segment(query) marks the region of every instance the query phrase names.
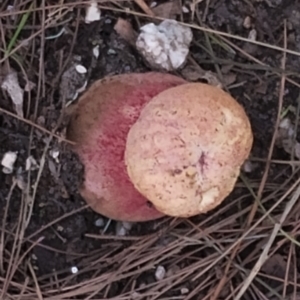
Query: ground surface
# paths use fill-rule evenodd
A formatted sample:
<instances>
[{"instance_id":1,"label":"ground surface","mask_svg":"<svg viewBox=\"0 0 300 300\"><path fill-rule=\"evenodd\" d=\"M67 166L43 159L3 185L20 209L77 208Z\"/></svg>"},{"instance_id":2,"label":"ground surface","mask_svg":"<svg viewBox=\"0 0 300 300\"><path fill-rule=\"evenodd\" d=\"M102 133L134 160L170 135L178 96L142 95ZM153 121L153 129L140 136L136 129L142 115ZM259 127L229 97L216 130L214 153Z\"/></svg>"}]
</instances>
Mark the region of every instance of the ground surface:
<instances>
[{"instance_id":1,"label":"ground surface","mask_svg":"<svg viewBox=\"0 0 300 300\"><path fill-rule=\"evenodd\" d=\"M194 37L187 66L176 74L188 79L205 80L200 78L205 71L211 71L245 108L253 126L255 141L250 161L251 172L244 172L231 196L217 209L207 215L184 220L166 219L133 225L124 237L115 234L120 224L100 216L87 208L78 191L83 172L83 168L67 142L50 135L49 130L64 138L67 119L63 109L76 90L88 79L88 84L107 75L150 70L136 51L113 30L117 17L125 18L138 30L139 25L151 21L143 16L125 13L125 7L142 14L139 7L130 2L105 3L101 20L90 24L84 22L85 6L67 1L59 6L57 1L42 1L46 7L44 15L41 9L32 10L12 48L14 54L4 59L3 51L9 46L25 13L19 12L29 7L25 2L15 5L15 11L6 13L8 0L1 4L1 80L10 68L16 69L22 89L30 81L34 86L24 96L24 119L16 116L16 111L7 93L0 91L0 158L9 151L16 151L18 155L12 174L0 173L1 234L0 239L0 275L1 299L232 299L244 288L241 299L297 299L300 254L298 240L300 202L291 203L299 183L299 162L293 162L293 157L276 145L272 145L279 105L282 101L280 112L297 124L299 85L298 73L300 58L296 55L288 54L285 61L283 52L270 46L283 47L286 39L289 50L300 51L300 20L297 1L266 0L262 1L202 1L193 10L183 14L181 10L174 10L184 22L228 33L231 37L204 32L198 28L193 29ZM244 42L233 36L247 37L253 28L263 46ZM87 75L79 75L72 70L72 64L77 60L88 69ZM39 165L29 171L24 167L31 154ZM166 268L166 276L159 281L154 277L158 266ZM93 48L99 44L99 58L93 57ZM273 163L265 164L271 148ZM282 80L282 62L286 71L286 79ZM282 230L278 231L275 223L283 222ZM41 20L49 19L45 27L41 27ZM272 207L269 219L264 212ZM71 267L76 267L79 271L73 275ZM63 27L66 32L56 37ZM252 270L258 262L257 274ZM269 260L263 252L267 247ZM29 40L20 46L25 39Z\"/></svg>"}]
</instances>

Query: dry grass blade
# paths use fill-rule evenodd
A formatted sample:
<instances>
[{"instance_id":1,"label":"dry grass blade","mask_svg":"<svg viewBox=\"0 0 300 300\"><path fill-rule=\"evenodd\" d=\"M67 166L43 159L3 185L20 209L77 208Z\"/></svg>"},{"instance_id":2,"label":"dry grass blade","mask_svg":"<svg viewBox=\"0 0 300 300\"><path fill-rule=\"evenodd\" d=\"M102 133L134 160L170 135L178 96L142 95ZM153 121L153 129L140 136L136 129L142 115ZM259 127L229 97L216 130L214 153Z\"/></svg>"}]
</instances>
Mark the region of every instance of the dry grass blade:
<instances>
[{"instance_id":1,"label":"dry grass blade","mask_svg":"<svg viewBox=\"0 0 300 300\"><path fill-rule=\"evenodd\" d=\"M54 133L31 121L24 118L19 117L19 116L4 109L0 107L0 112L1 112L15 118L20 120L25 123L43 132L48 134L49 135L53 135L56 139L57 137L58 141L63 141L69 144L74 145L74 142L68 140L63 137L60 136Z\"/></svg>"},{"instance_id":2,"label":"dry grass blade","mask_svg":"<svg viewBox=\"0 0 300 300\"><path fill-rule=\"evenodd\" d=\"M280 117L282 113L283 101L285 86L285 81L286 79L284 73L281 78L280 92L279 95L278 107L277 118L273 135L269 151L269 153L265 169L260 186L258 191L257 200L254 205L249 215L248 226L252 221L256 212L259 202L261 199L262 195L268 175L269 170L271 165L270 161L272 158L275 144L278 133L278 130L280 122ZM260 269L262 265L267 259L267 254L281 226L278 227L276 223L271 236L263 252L260 257L255 266L252 270L249 276L245 282L242 288L239 292L235 299L239 300L249 286L255 276ZM287 36L286 21L284 24L284 47L286 50L287 44ZM286 54L284 51L282 62L282 68L284 71L286 64Z\"/></svg>"},{"instance_id":3,"label":"dry grass blade","mask_svg":"<svg viewBox=\"0 0 300 300\"><path fill-rule=\"evenodd\" d=\"M191 8L185 1L173 18L180 15L181 25L192 27L194 36L187 65L193 65L195 72L216 72L218 78L226 81L233 74L236 80L228 85L228 89L246 109L251 119L255 136L255 145L249 161L254 169L243 173L234 191L222 205L208 214L186 219L165 218L154 222L135 224L122 237L116 234L117 223L96 214L84 203L77 190L82 178L82 166L68 145L74 144L64 138L67 121L65 106L70 99L60 90L62 79L78 63L87 69L87 84L106 75L149 70L134 49L134 42L130 47L113 29L115 20L121 17L137 32L142 25L148 22L164 20L153 14L151 1L142 0L126 1L97 1L101 14L101 21L85 24L84 14L91 1L16 0L10 8L7 0L0 3L0 62L3 66L17 70L20 86L25 90L24 107L24 119L15 114L9 97L0 90L0 160L7 151L18 151L18 156L11 174L5 174L0 170L0 199L2 224L0 242L0 298L13 300L102 299L126 300L139 299L151 300L176 299L195 300L230 299L297 299L300 290L298 261L300 256L298 236L299 232L300 164L295 154L290 157L277 145L278 125L283 117L289 117L295 124L295 143L299 132L299 105L294 101L300 87L298 71L299 56L297 31L292 16L288 27L281 17L287 9L274 5L270 9L268 0L253 5L248 1L243 1L244 9L254 12L255 19L250 18L250 28L241 25L245 17L235 3L228 4L225 0L215 1L193 1ZM254 40L248 38L250 30L257 30L258 38ZM273 271L272 260L278 263L282 269ZM261 17L261 12L272 12L272 18ZM253 46L255 51L248 51L244 44ZM157 276L157 269L164 270L163 275ZM184 76L183 70L177 70L178 75ZM74 75L67 83L73 85ZM204 79L195 74L196 81Z\"/></svg>"},{"instance_id":4,"label":"dry grass blade","mask_svg":"<svg viewBox=\"0 0 300 300\"><path fill-rule=\"evenodd\" d=\"M137 5L148 15L153 17L154 15L154 14L147 4L146 4L144 0L134 0Z\"/></svg>"},{"instance_id":5,"label":"dry grass blade","mask_svg":"<svg viewBox=\"0 0 300 300\"><path fill-rule=\"evenodd\" d=\"M298 186L297 189L291 198L291 199L287 204L285 209L280 219L280 222L274 225L274 228L268 241L268 242L265 246L263 251L254 267L248 277L245 281L242 287L237 295L234 299L237 300L241 299L242 296L251 283L252 281L259 271L264 262L266 261L268 257L268 253L283 223L295 204L298 200L300 196L300 186Z\"/></svg>"}]
</instances>

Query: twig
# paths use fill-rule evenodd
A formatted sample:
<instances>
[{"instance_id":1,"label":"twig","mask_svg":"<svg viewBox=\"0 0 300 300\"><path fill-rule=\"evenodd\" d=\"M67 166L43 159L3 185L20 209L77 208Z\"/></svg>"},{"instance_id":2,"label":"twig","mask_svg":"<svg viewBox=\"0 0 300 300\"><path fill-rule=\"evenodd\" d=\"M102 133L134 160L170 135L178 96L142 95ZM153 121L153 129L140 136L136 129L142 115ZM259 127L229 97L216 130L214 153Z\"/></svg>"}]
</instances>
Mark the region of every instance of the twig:
<instances>
[{"instance_id":1,"label":"twig","mask_svg":"<svg viewBox=\"0 0 300 300\"><path fill-rule=\"evenodd\" d=\"M268 242L264 247L263 251L255 265L251 271L248 277L237 295L234 299L235 300L240 300L243 295L257 274L262 266L268 258L268 253L272 244L277 236L278 233L281 228L283 223L295 204L298 200L300 196L300 186L299 184L290 201L287 204L284 211L281 216L279 223L276 223L273 230L271 234Z\"/></svg>"},{"instance_id":2,"label":"twig","mask_svg":"<svg viewBox=\"0 0 300 300\"><path fill-rule=\"evenodd\" d=\"M23 118L11 112L0 107L0 112L1 112L19 120L41 131L50 135L52 135L60 141L62 141L72 145L74 145L76 144L72 141L66 139L52 132L37 124L25 118Z\"/></svg>"},{"instance_id":3,"label":"twig","mask_svg":"<svg viewBox=\"0 0 300 300\"><path fill-rule=\"evenodd\" d=\"M153 12L149 7L144 1L145 0L134 0L135 3L149 16L153 17L155 16Z\"/></svg>"},{"instance_id":4,"label":"twig","mask_svg":"<svg viewBox=\"0 0 300 300\"><path fill-rule=\"evenodd\" d=\"M250 225L253 219L260 202L267 178L268 175L274 148L277 136L283 104L284 91L285 87L285 74L282 74L279 95L277 118L273 135L269 151L264 173L259 188L257 198L249 215L249 218L247 224ZM265 247L261 255L242 287L238 294L235 298L235 300L239 300L243 295L257 274L260 269L262 265L268 258L267 254L278 232L281 228L281 224L275 224L273 232L270 238L268 243ZM284 48L288 47L287 46L287 37L286 20L284 23ZM285 70L286 60L286 54L284 51L282 61L282 69ZM286 214L287 207L281 218ZM298 190L300 195L300 186L295 194L296 194Z\"/></svg>"}]
</instances>

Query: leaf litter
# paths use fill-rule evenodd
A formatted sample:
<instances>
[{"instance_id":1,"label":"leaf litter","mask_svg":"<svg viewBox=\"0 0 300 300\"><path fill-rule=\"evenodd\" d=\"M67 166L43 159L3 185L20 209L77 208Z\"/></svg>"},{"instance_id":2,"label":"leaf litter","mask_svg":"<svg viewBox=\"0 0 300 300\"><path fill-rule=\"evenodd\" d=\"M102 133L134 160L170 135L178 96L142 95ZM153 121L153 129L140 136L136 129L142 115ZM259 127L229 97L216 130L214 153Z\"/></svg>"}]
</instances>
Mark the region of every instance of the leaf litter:
<instances>
[{"instance_id":1,"label":"leaf litter","mask_svg":"<svg viewBox=\"0 0 300 300\"><path fill-rule=\"evenodd\" d=\"M9 95L14 105L17 115L22 118L24 115L23 111L24 91L19 85L18 74L15 70L11 69L6 75L3 80L1 84L1 88L6 91Z\"/></svg>"},{"instance_id":2,"label":"leaf litter","mask_svg":"<svg viewBox=\"0 0 300 300\"><path fill-rule=\"evenodd\" d=\"M52 140L49 151L59 151L58 162L51 154L42 156L49 133L32 128L29 121L25 123L6 114L3 109L7 110L20 117L8 90L1 91L0 118L0 158L9 151L19 152L11 174L0 173L3 229L1 235L3 251L0 251L1 295L17 300L21 294L23 299L132 299L213 299L233 299L245 282L245 278L261 255L262 248L255 245L265 245L274 225L278 223L299 176L298 166L293 171L290 166L290 154L279 144L274 148L272 160L266 182L262 177L275 125L279 89L278 84L281 78L277 73L283 53L255 46L255 52L244 47L245 43L227 39L215 33L206 39L200 29L193 29L193 39L186 64L178 73L184 75L185 67L190 65L190 57L199 66L187 71L185 75L190 80L215 82L223 87L231 87L230 91L243 105L251 118L256 141L250 161L255 163L255 169L246 174L246 182L240 181L231 197L218 209L210 214L185 220L166 219L145 224L136 224L124 235L116 235L116 222L107 220L95 222L101 217L87 208L78 194L79 184L83 175L82 166L67 145L56 139ZM65 33L42 44L40 34L32 30L39 28L43 15L41 10L33 10L34 17L27 22L38 22L31 28L27 23L19 36L19 42L26 40L27 47L32 47L33 57L24 56L24 64L33 70L31 81L37 83L34 88L28 87L23 95L23 113L29 111L31 119L50 132L57 123L63 110L60 95L67 94L71 101L81 87L107 75L137 71L142 72L151 70L142 57L136 53L135 44L122 42L119 35L134 40L131 34L119 34L113 28L117 19L122 18L137 33L143 25L156 20L141 17L142 8L150 13L146 1L137 1L139 5L127 2L108 2L109 10L101 9L101 18L86 24L84 18L74 18L81 4L62 4L58 9L51 1L45 0L46 11L54 17L58 27L66 26ZM272 7L266 1L256 2L195 1L192 6L184 0L186 9L182 17L178 10L175 15L159 4L151 8L154 14L169 14L170 18L182 19L188 24L204 25L209 28L224 31L228 34L247 37L253 26L257 32L256 40L280 46L284 37L282 12L290 17L289 31L298 37L296 12L297 8L294 3L284 10L280 1L272 1ZM292 269L298 273L299 247L293 237L298 235L297 215L292 211L293 217L287 216L283 228L287 235L278 234L270 249L272 253L246 291L243 299L282 299L285 292L287 299L293 299L293 293L299 289L291 276L288 286L281 277ZM57 85L53 85L55 74L64 74L70 66L61 67L75 53L82 58L77 63L86 67L89 78L80 78L80 84L72 83L73 75L65 79L66 92L68 86L72 86L71 93L59 91L60 77ZM35 184L38 188L30 224L25 232L15 231L22 222L22 193L31 189ZM298 78L287 73L287 92L284 96L284 108L294 104ZM12 17L20 18L17 8L27 4L20 2L12 15L1 16L1 28L6 38L13 35L13 27L9 25ZM37 167L23 173L30 150L38 163ZM299 61L288 55L286 69L297 71ZM163 266L168 274L161 280L154 279L157 266ZM249 10L258 17L251 19L251 28L242 27L245 18L250 15ZM263 273L279 283L275 292L270 287ZM18 76L18 88L25 86L19 68L13 64ZM40 163L52 161L54 165L41 171ZM263 195L258 201L254 196L259 190L259 186L263 186ZM45 78L39 83L44 76L39 64L45 59ZM295 44L288 44L289 48L300 49L295 38ZM273 219L269 220L262 207L268 210ZM61 134L65 128L58 127L54 134ZM233 74L228 82L221 81L229 74ZM53 28L47 28L45 34L52 35ZM93 50L97 44L99 52L94 57ZM94 224L108 224L104 230ZM212 76L204 77L200 68ZM74 76L82 76L75 69L73 64ZM174 265L179 266L173 273L169 271ZM34 108L36 104L38 115L34 119ZM12 248L15 238L19 249ZM294 249L289 260L287 254L290 249ZM91 55L95 62L90 70ZM46 93L37 95L38 91L44 89ZM20 48L15 54L25 54ZM199 42L207 51L197 47ZM260 19L261 15L274 17ZM297 142L298 138L285 136ZM296 123L290 118L295 131ZM28 92L32 98L29 106ZM212 53L208 42L211 38ZM270 27L274 32L270 32L265 29ZM136 12L135 18L129 12ZM154 10L160 6L161 12ZM22 189L16 189L17 183ZM225 67L230 65L229 72Z\"/></svg>"}]
</instances>

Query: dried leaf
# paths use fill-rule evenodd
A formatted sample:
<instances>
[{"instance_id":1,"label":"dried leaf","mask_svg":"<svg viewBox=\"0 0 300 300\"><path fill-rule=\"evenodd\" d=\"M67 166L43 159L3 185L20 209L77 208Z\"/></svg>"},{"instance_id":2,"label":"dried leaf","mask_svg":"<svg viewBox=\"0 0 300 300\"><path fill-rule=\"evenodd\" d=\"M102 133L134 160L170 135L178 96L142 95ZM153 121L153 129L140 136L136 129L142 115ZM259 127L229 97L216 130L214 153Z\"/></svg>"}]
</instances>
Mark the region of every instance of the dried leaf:
<instances>
[{"instance_id":1,"label":"dried leaf","mask_svg":"<svg viewBox=\"0 0 300 300\"><path fill-rule=\"evenodd\" d=\"M268 218L265 218L262 222L262 226L267 227L272 227L274 226L274 222L278 223L280 222L281 214L275 214L277 215L272 215L272 220Z\"/></svg>"},{"instance_id":2,"label":"dried leaf","mask_svg":"<svg viewBox=\"0 0 300 300\"><path fill-rule=\"evenodd\" d=\"M21 174L17 174L16 179L15 177L15 181L17 185L20 190L24 190L26 189L26 185L27 185L24 179L24 176Z\"/></svg>"},{"instance_id":3,"label":"dried leaf","mask_svg":"<svg viewBox=\"0 0 300 300\"><path fill-rule=\"evenodd\" d=\"M60 88L60 95L62 99L67 100L73 101L77 98L78 94L82 89L84 90L87 83L86 80L87 82L88 72L84 73L85 68L81 68L84 67L79 65L80 61L79 57L74 56L72 61L68 67L64 72L61 77L60 85L59 90ZM80 73L76 70L76 66L78 70L78 66L80 66L79 69L82 72Z\"/></svg>"},{"instance_id":4,"label":"dried leaf","mask_svg":"<svg viewBox=\"0 0 300 300\"><path fill-rule=\"evenodd\" d=\"M275 254L268 259L262 267L261 270L267 274L276 277L283 279L285 278L287 266L287 263L282 255L278 254ZM290 267L288 276L289 280L293 280L293 269L291 268Z\"/></svg>"},{"instance_id":5,"label":"dried leaf","mask_svg":"<svg viewBox=\"0 0 300 300\"><path fill-rule=\"evenodd\" d=\"M291 154L292 154L293 150L293 140L290 138L286 138L288 139L283 139L282 142L282 146L286 153Z\"/></svg>"},{"instance_id":6,"label":"dried leaf","mask_svg":"<svg viewBox=\"0 0 300 300\"><path fill-rule=\"evenodd\" d=\"M153 8L152 9L152 10L155 15L155 16L167 19L175 19L177 15L179 15L181 12L181 7L179 1L175 0L168 2L159 5Z\"/></svg>"},{"instance_id":7,"label":"dried leaf","mask_svg":"<svg viewBox=\"0 0 300 300\"><path fill-rule=\"evenodd\" d=\"M214 86L221 88L223 87L222 83L220 82L215 73L211 72L212 71L207 71L206 73L205 71L205 75L204 73L203 79L206 79L208 83Z\"/></svg>"},{"instance_id":8,"label":"dried leaf","mask_svg":"<svg viewBox=\"0 0 300 300\"><path fill-rule=\"evenodd\" d=\"M300 145L299 143L294 141L294 137L295 127L291 120L288 118L283 118L280 122L276 139L276 145L279 147L283 148L286 153L290 154L294 153L296 158L300 159Z\"/></svg>"},{"instance_id":9,"label":"dried leaf","mask_svg":"<svg viewBox=\"0 0 300 300\"><path fill-rule=\"evenodd\" d=\"M235 82L237 77L237 74L235 73L230 73L223 76L223 82L224 86L229 86Z\"/></svg>"},{"instance_id":10,"label":"dried leaf","mask_svg":"<svg viewBox=\"0 0 300 300\"><path fill-rule=\"evenodd\" d=\"M283 148L286 153L290 154L294 154L295 158L300 159L300 143L296 141L294 141L294 131L295 133L294 125L289 118L283 118L279 126L279 128L276 140L276 145Z\"/></svg>"},{"instance_id":11,"label":"dried leaf","mask_svg":"<svg viewBox=\"0 0 300 300\"><path fill-rule=\"evenodd\" d=\"M231 71L234 66L235 65L229 64L225 65L224 64L221 68L222 75L223 74L227 74Z\"/></svg>"},{"instance_id":12,"label":"dried leaf","mask_svg":"<svg viewBox=\"0 0 300 300\"><path fill-rule=\"evenodd\" d=\"M182 75L186 80L191 81L197 81L201 79L204 80L208 81L206 82L214 86L221 88L223 87L222 83L218 79L216 74L210 71L206 71L200 68L201 67L196 67L192 65L187 65L182 71Z\"/></svg>"},{"instance_id":13,"label":"dried leaf","mask_svg":"<svg viewBox=\"0 0 300 300\"><path fill-rule=\"evenodd\" d=\"M50 171L54 178L58 178L58 174L55 163L51 160L48 160L48 166Z\"/></svg>"},{"instance_id":14,"label":"dried leaf","mask_svg":"<svg viewBox=\"0 0 300 300\"><path fill-rule=\"evenodd\" d=\"M138 34L134 30L131 24L127 20L120 18L119 17L114 27L114 30L126 41L133 46L135 46Z\"/></svg>"},{"instance_id":15,"label":"dried leaf","mask_svg":"<svg viewBox=\"0 0 300 300\"><path fill-rule=\"evenodd\" d=\"M25 85L24 89L26 92L30 92L32 90L36 87L36 84L35 83L31 81L27 81L26 85Z\"/></svg>"},{"instance_id":16,"label":"dried leaf","mask_svg":"<svg viewBox=\"0 0 300 300\"><path fill-rule=\"evenodd\" d=\"M266 82L262 82L258 84L255 88L255 92L258 93L265 95L267 91L268 87L268 83Z\"/></svg>"},{"instance_id":17,"label":"dried leaf","mask_svg":"<svg viewBox=\"0 0 300 300\"><path fill-rule=\"evenodd\" d=\"M202 78L205 73L205 71L199 67L198 68L192 65L188 65L184 67L181 72L182 76L188 81L196 81Z\"/></svg>"},{"instance_id":18,"label":"dried leaf","mask_svg":"<svg viewBox=\"0 0 300 300\"><path fill-rule=\"evenodd\" d=\"M39 166L37 162L36 161L33 156L29 156L26 160L25 170L28 171L30 170L33 171L39 168Z\"/></svg>"},{"instance_id":19,"label":"dried leaf","mask_svg":"<svg viewBox=\"0 0 300 300\"><path fill-rule=\"evenodd\" d=\"M1 85L2 89L7 91L11 98L13 102L18 116L23 118L23 98L24 92L22 88L20 87L18 79L17 72L13 70L11 70L11 72L6 75Z\"/></svg>"}]
</instances>

